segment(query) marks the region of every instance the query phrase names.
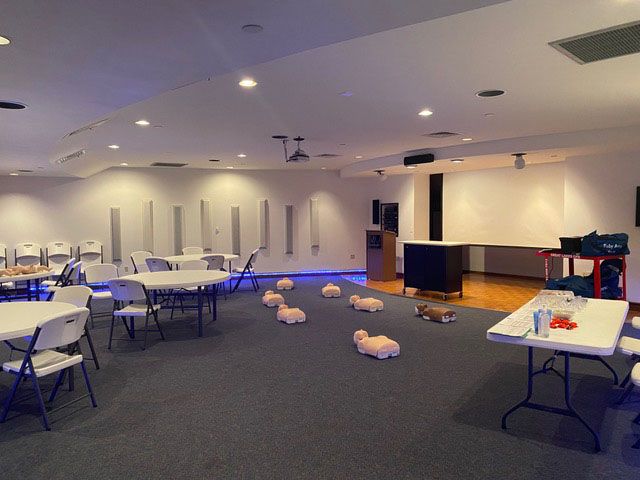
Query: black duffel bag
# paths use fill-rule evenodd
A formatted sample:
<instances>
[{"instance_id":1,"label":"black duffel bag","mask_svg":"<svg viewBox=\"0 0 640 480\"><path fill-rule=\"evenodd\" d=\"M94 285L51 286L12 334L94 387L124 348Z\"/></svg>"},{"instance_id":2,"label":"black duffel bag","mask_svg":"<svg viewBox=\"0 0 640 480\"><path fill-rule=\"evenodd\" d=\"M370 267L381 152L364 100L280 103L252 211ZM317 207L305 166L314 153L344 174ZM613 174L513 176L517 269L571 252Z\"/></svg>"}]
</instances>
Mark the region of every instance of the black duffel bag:
<instances>
[{"instance_id":1,"label":"black duffel bag","mask_svg":"<svg viewBox=\"0 0 640 480\"><path fill-rule=\"evenodd\" d=\"M583 237L582 241L581 254L587 256L625 255L630 253L628 246L628 235L625 233L621 233L598 235L596 230Z\"/></svg>"}]
</instances>

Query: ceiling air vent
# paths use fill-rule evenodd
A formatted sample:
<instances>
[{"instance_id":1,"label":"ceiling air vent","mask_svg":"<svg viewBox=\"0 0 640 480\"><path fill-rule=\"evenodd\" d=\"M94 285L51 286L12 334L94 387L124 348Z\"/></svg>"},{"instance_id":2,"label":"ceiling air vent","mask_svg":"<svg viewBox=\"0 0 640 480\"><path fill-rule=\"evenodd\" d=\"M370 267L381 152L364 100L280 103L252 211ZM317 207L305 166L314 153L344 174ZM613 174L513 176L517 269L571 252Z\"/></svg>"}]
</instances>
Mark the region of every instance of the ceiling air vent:
<instances>
[{"instance_id":1,"label":"ceiling air vent","mask_svg":"<svg viewBox=\"0 0 640 480\"><path fill-rule=\"evenodd\" d=\"M446 138L459 135L459 133L450 132L446 131L441 131L437 132L434 132L422 135L424 136L434 138Z\"/></svg>"},{"instance_id":2,"label":"ceiling air vent","mask_svg":"<svg viewBox=\"0 0 640 480\"><path fill-rule=\"evenodd\" d=\"M183 167L189 164L186 163L163 162L154 162L149 166L156 167Z\"/></svg>"},{"instance_id":3,"label":"ceiling air vent","mask_svg":"<svg viewBox=\"0 0 640 480\"><path fill-rule=\"evenodd\" d=\"M343 156L339 154L329 153L322 153L324 154L314 155L315 158L331 158Z\"/></svg>"},{"instance_id":4,"label":"ceiling air vent","mask_svg":"<svg viewBox=\"0 0 640 480\"><path fill-rule=\"evenodd\" d=\"M548 43L554 48L578 63L583 64L622 56L640 52L640 21L625 24L576 36Z\"/></svg>"},{"instance_id":5,"label":"ceiling air vent","mask_svg":"<svg viewBox=\"0 0 640 480\"><path fill-rule=\"evenodd\" d=\"M69 133L62 138L66 138L82 133L89 130L92 130L98 127L103 125L109 121L108 117L107 119L100 120L91 124L87 125Z\"/></svg>"},{"instance_id":6,"label":"ceiling air vent","mask_svg":"<svg viewBox=\"0 0 640 480\"><path fill-rule=\"evenodd\" d=\"M72 160L78 159L84 155L85 155L86 151L87 150L81 149L83 150L80 150L60 158L56 160L56 164L62 165Z\"/></svg>"}]
</instances>

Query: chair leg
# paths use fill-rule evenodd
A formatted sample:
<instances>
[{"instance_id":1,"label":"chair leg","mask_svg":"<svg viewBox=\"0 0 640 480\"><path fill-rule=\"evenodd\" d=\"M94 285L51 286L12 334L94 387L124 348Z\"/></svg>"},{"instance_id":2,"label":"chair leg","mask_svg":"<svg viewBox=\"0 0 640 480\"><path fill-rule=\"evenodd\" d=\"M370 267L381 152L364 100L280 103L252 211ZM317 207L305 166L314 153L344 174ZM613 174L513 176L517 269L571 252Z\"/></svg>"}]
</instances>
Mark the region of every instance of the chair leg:
<instances>
[{"instance_id":1,"label":"chair leg","mask_svg":"<svg viewBox=\"0 0 640 480\"><path fill-rule=\"evenodd\" d=\"M92 308L91 303L89 303L88 308L89 308L89 312L91 323L91 328L95 328L94 318Z\"/></svg>"},{"instance_id":2,"label":"chair leg","mask_svg":"<svg viewBox=\"0 0 640 480\"><path fill-rule=\"evenodd\" d=\"M97 403L90 383L84 360L80 363L80 365L82 370L86 385L91 401L93 408L97 407Z\"/></svg>"},{"instance_id":3,"label":"chair leg","mask_svg":"<svg viewBox=\"0 0 640 480\"><path fill-rule=\"evenodd\" d=\"M176 292L173 296L173 300L172 305L170 319L172 320L173 318L175 307L176 300L177 294Z\"/></svg>"},{"instance_id":4,"label":"chair leg","mask_svg":"<svg viewBox=\"0 0 640 480\"><path fill-rule=\"evenodd\" d=\"M30 376L33 384L34 389L41 413L42 417L42 422L45 430L51 430L49 423L45 405L41 390L36 375L32 373Z\"/></svg>"},{"instance_id":5,"label":"chair leg","mask_svg":"<svg viewBox=\"0 0 640 480\"><path fill-rule=\"evenodd\" d=\"M59 372L59 373L48 400L48 404L49 403L53 402L57 394L59 387L63 384L65 372L65 368Z\"/></svg>"},{"instance_id":6,"label":"chair leg","mask_svg":"<svg viewBox=\"0 0 640 480\"><path fill-rule=\"evenodd\" d=\"M165 337L159 322L158 317L158 312L154 310L153 313L154 320L155 322L162 339L163 340L165 340Z\"/></svg>"},{"instance_id":7,"label":"chair leg","mask_svg":"<svg viewBox=\"0 0 640 480\"><path fill-rule=\"evenodd\" d=\"M96 351L94 347L94 346L91 335L89 330L85 323L85 334L92 356L96 369L96 370L100 369L100 368Z\"/></svg>"},{"instance_id":8,"label":"chair leg","mask_svg":"<svg viewBox=\"0 0 640 480\"><path fill-rule=\"evenodd\" d=\"M16 393L23 376L22 374L17 374L14 381L10 392L4 403L4 409L0 417L0 423L5 422L11 405Z\"/></svg>"},{"instance_id":9,"label":"chair leg","mask_svg":"<svg viewBox=\"0 0 640 480\"><path fill-rule=\"evenodd\" d=\"M145 327L143 345L143 350L146 350L147 343L148 329L149 318L149 314L147 313L145 317Z\"/></svg>"},{"instance_id":10,"label":"chair leg","mask_svg":"<svg viewBox=\"0 0 640 480\"><path fill-rule=\"evenodd\" d=\"M235 292L238 288L239 285L244 278L246 270L246 269L241 272L240 276L236 282L236 283L231 293Z\"/></svg>"},{"instance_id":11,"label":"chair leg","mask_svg":"<svg viewBox=\"0 0 640 480\"><path fill-rule=\"evenodd\" d=\"M112 315L112 317L110 329L109 340L108 345L108 349L111 350L112 341L113 331L114 331L115 315Z\"/></svg>"}]
</instances>

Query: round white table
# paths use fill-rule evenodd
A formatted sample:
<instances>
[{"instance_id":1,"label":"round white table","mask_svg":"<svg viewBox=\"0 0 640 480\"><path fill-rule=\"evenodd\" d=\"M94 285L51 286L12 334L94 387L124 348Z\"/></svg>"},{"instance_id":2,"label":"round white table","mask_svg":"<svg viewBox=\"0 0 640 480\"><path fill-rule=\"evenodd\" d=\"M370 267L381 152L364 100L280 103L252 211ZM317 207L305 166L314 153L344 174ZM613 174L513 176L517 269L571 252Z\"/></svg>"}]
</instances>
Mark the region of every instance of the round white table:
<instances>
[{"instance_id":1,"label":"round white table","mask_svg":"<svg viewBox=\"0 0 640 480\"><path fill-rule=\"evenodd\" d=\"M120 278L137 280L143 283L146 289L150 291L180 289L197 288L198 309L198 336L203 336L203 305L204 287L219 284L225 282L231 275L227 272L222 271L200 270L178 270L174 271L167 271L142 273L125 276ZM212 312L213 320L217 320L217 313L216 292L212 290L211 295Z\"/></svg>"},{"instance_id":2,"label":"round white table","mask_svg":"<svg viewBox=\"0 0 640 480\"><path fill-rule=\"evenodd\" d=\"M6 302L0 303L0 341L4 341L24 337L33 333L39 321L51 315L62 313L76 309L74 305L68 303L56 302Z\"/></svg>"},{"instance_id":3,"label":"round white table","mask_svg":"<svg viewBox=\"0 0 640 480\"><path fill-rule=\"evenodd\" d=\"M35 297L38 301L40 298L40 281L45 278L55 275L55 271L44 271L46 272L41 272L29 274L23 274L11 276L0 276L0 283L17 282L27 282L27 298L30 302L32 298L31 287L31 281L35 281L36 293Z\"/></svg>"}]
</instances>

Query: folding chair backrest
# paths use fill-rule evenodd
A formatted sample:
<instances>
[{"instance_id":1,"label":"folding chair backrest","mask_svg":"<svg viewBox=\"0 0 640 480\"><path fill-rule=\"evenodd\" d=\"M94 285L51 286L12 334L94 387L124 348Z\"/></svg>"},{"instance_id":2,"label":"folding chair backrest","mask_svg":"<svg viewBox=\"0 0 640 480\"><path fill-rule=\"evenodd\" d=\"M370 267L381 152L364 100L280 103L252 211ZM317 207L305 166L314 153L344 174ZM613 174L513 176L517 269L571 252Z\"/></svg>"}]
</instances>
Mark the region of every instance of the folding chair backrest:
<instances>
[{"instance_id":1,"label":"folding chair backrest","mask_svg":"<svg viewBox=\"0 0 640 480\"><path fill-rule=\"evenodd\" d=\"M0 244L0 268L4 269L5 268L7 267L7 249L5 244Z\"/></svg>"},{"instance_id":2,"label":"folding chair backrest","mask_svg":"<svg viewBox=\"0 0 640 480\"><path fill-rule=\"evenodd\" d=\"M207 270L209 267L209 263L204 260L190 260L183 262L180 266L180 270Z\"/></svg>"},{"instance_id":3,"label":"folding chair backrest","mask_svg":"<svg viewBox=\"0 0 640 480\"><path fill-rule=\"evenodd\" d=\"M169 271L171 270L169 263L164 258L158 257L149 257L145 259L147 267L150 272Z\"/></svg>"},{"instance_id":4,"label":"folding chair backrest","mask_svg":"<svg viewBox=\"0 0 640 480\"><path fill-rule=\"evenodd\" d=\"M252 266L256 261L258 256L259 250L259 248L258 248L251 252L251 253L246 265L247 267L250 265Z\"/></svg>"},{"instance_id":5,"label":"folding chair backrest","mask_svg":"<svg viewBox=\"0 0 640 480\"><path fill-rule=\"evenodd\" d=\"M83 264L82 260L74 263L72 268L70 270L68 275L66 284L69 285L76 284L80 284L81 274Z\"/></svg>"},{"instance_id":6,"label":"folding chair backrest","mask_svg":"<svg viewBox=\"0 0 640 480\"><path fill-rule=\"evenodd\" d=\"M145 262L146 258L153 256L150 252L146 251L136 251L131 253L130 257L134 266L136 273L141 273L148 272L149 270Z\"/></svg>"},{"instance_id":7,"label":"folding chair backrest","mask_svg":"<svg viewBox=\"0 0 640 480\"><path fill-rule=\"evenodd\" d=\"M207 255L203 256L202 260L208 262L209 270L221 270L224 266L225 257L222 255Z\"/></svg>"},{"instance_id":8,"label":"folding chair backrest","mask_svg":"<svg viewBox=\"0 0 640 480\"><path fill-rule=\"evenodd\" d=\"M84 270L85 276L85 280L87 284L106 284L108 280L118 278L118 270L116 265L107 263L108 264L98 264L86 266Z\"/></svg>"},{"instance_id":9,"label":"folding chair backrest","mask_svg":"<svg viewBox=\"0 0 640 480\"><path fill-rule=\"evenodd\" d=\"M201 254L205 253L202 247L185 247L181 250L183 255L189 255Z\"/></svg>"},{"instance_id":10,"label":"folding chair backrest","mask_svg":"<svg viewBox=\"0 0 640 480\"><path fill-rule=\"evenodd\" d=\"M93 292L89 287L81 285L73 285L69 286L63 287L55 291L51 301L58 302L69 303L74 305L77 307L84 307L88 305Z\"/></svg>"},{"instance_id":11,"label":"folding chair backrest","mask_svg":"<svg viewBox=\"0 0 640 480\"><path fill-rule=\"evenodd\" d=\"M46 261L47 265L55 270L60 271L72 256L72 246L67 242L49 242L46 247Z\"/></svg>"},{"instance_id":12,"label":"folding chair backrest","mask_svg":"<svg viewBox=\"0 0 640 480\"><path fill-rule=\"evenodd\" d=\"M88 240L80 242L78 246L78 260L83 261L84 268L90 265L97 264L101 264L103 261L103 247L101 242L94 240Z\"/></svg>"},{"instance_id":13,"label":"folding chair backrest","mask_svg":"<svg viewBox=\"0 0 640 480\"><path fill-rule=\"evenodd\" d=\"M68 345L78 341L83 333L86 321L89 314L89 309L85 307L81 307L59 314L53 315L41 320L37 326L40 330L35 343L34 348L37 350L51 349Z\"/></svg>"},{"instance_id":14,"label":"folding chair backrest","mask_svg":"<svg viewBox=\"0 0 640 480\"><path fill-rule=\"evenodd\" d=\"M113 298L114 300L127 302L134 301L147 300L147 296L142 282L136 280L126 279L112 279L107 282Z\"/></svg>"},{"instance_id":15,"label":"folding chair backrest","mask_svg":"<svg viewBox=\"0 0 640 480\"><path fill-rule=\"evenodd\" d=\"M42 259L42 251L40 245L36 243L30 242L16 244L15 250L15 259L16 265L19 264L27 266L28 265L40 264Z\"/></svg>"},{"instance_id":16,"label":"folding chair backrest","mask_svg":"<svg viewBox=\"0 0 640 480\"><path fill-rule=\"evenodd\" d=\"M67 278L68 278L75 263L76 259L72 257L64 264L60 272L56 285L62 285L66 283Z\"/></svg>"}]
</instances>

